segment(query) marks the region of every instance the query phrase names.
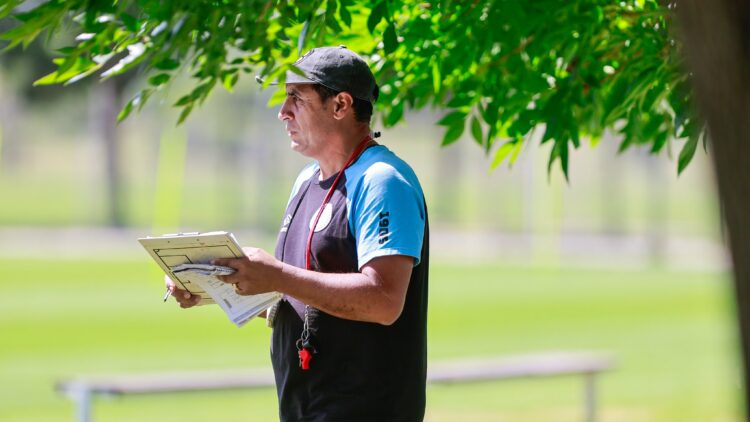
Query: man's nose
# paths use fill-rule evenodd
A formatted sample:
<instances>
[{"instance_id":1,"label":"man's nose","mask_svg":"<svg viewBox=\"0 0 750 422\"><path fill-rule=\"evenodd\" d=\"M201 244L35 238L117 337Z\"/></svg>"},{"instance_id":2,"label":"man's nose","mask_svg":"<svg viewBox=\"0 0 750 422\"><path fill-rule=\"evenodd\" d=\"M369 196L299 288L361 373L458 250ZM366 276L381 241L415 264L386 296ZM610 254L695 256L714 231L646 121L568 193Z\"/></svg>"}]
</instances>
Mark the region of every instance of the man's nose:
<instances>
[{"instance_id":1,"label":"man's nose","mask_svg":"<svg viewBox=\"0 0 750 422\"><path fill-rule=\"evenodd\" d=\"M289 110L288 101L289 100L285 99L281 107L277 116L278 119L282 121L289 120L292 118L291 114Z\"/></svg>"}]
</instances>

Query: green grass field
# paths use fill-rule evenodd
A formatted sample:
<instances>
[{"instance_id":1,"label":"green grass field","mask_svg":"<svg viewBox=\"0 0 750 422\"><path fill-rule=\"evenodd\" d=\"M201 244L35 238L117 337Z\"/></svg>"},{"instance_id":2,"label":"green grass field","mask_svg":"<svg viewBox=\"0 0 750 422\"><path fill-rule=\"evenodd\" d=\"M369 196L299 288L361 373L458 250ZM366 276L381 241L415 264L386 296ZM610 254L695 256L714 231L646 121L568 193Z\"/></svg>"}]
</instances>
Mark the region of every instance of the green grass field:
<instances>
[{"instance_id":1,"label":"green grass field","mask_svg":"<svg viewBox=\"0 0 750 422\"><path fill-rule=\"evenodd\" d=\"M728 275L720 273L681 273L657 271L612 271L569 269L518 268L500 265L458 265L434 264L431 269L429 343L430 361L462 357L499 355L556 350L582 349L611 352L619 366L599 379L600 413L602 421L740 421L740 383ZM157 271L147 261L83 262L52 260L0 260L0 421L73 421L73 405L53 392L54 380L77 375L267 366L269 329L257 322L237 330L216 307L182 310L171 303L161 304L162 286ZM433 387L428 390L427 421L581 421L582 383L580 377L558 378ZM273 390L264 390L117 398L97 401L93 416L100 421L132 421L275 420L277 402Z\"/></svg>"}]
</instances>

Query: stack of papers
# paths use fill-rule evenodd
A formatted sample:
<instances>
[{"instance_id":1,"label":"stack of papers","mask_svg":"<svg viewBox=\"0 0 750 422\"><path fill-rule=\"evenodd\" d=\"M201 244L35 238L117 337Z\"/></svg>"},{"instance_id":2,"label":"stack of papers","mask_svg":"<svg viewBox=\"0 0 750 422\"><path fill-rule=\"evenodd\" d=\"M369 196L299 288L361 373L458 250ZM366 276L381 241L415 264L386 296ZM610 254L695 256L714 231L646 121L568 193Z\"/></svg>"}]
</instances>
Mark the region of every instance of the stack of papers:
<instances>
[{"instance_id":1,"label":"stack of papers","mask_svg":"<svg viewBox=\"0 0 750 422\"><path fill-rule=\"evenodd\" d=\"M233 285L224 283L217 279L216 275L227 275L234 272L233 268L208 265L215 258L242 258L244 254L235 237L230 232L219 231L206 233L181 233L137 239L167 276L171 278L179 288L201 297L199 305L204 305L218 303L236 326L241 326L281 299L282 294L276 292L247 296L241 296L236 293Z\"/></svg>"},{"instance_id":2,"label":"stack of papers","mask_svg":"<svg viewBox=\"0 0 750 422\"><path fill-rule=\"evenodd\" d=\"M282 295L277 292L246 296L238 295L234 289L234 285L217 280L216 275L229 275L234 273L234 268L202 264L183 264L172 268L172 272L185 284L194 284L198 286L220 306L234 324L240 327L251 319L267 309L281 299Z\"/></svg>"}]
</instances>

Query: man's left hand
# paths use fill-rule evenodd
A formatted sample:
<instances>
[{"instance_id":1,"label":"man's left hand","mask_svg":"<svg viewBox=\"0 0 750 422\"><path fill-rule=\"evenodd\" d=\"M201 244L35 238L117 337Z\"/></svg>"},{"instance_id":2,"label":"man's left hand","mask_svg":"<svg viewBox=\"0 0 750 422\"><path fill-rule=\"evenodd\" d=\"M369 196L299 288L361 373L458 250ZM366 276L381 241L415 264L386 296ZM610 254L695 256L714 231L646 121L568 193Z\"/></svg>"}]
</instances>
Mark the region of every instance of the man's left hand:
<instances>
[{"instance_id":1,"label":"man's left hand","mask_svg":"<svg viewBox=\"0 0 750 422\"><path fill-rule=\"evenodd\" d=\"M235 291L241 295L251 295L275 291L275 282L279 277L282 270L283 263L260 248L246 248L242 248L246 256L239 258L222 258L213 260L211 264L215 265L226 266L235 269L235 273L227 276L216 276L221 281L235 285Z\"/></svg>"}]
</instances>

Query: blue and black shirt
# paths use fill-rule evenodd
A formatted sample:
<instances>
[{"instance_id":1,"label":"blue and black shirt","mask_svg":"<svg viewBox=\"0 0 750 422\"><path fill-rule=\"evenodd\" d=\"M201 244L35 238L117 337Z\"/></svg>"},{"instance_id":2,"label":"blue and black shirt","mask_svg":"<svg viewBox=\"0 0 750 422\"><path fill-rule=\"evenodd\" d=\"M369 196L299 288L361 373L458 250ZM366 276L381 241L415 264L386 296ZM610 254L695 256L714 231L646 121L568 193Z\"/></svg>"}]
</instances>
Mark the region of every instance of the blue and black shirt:
<instances>
[{"instance_id":1,"label":"blue and black shirt","mask_svg":"<svg viewBox=\"0 0 750 422\"><path fill-rule=\"evenodd\" d=\"M315 309L310 309L310 328L312 341L316 351L309 371L301 371L295 343L302 331L304 304L289 296L282 301L274 319L271 353L282 421L421 421L424 415L425 401L427 297L428 287L428 221L423 192L416 176L409 166L384 146L378 145L366 149L354 163L345 170L315 229L312 245L312 270L330 273L356 273L369 261L380 256L401 255L414 257L414 264L403 312L391 326L338 318ZM276 247L276 257L286 263L304 268L307 239L316 213L336 175L321 181L317 162L303 169L294 185Z\"/></svg>"}]
</instances>

